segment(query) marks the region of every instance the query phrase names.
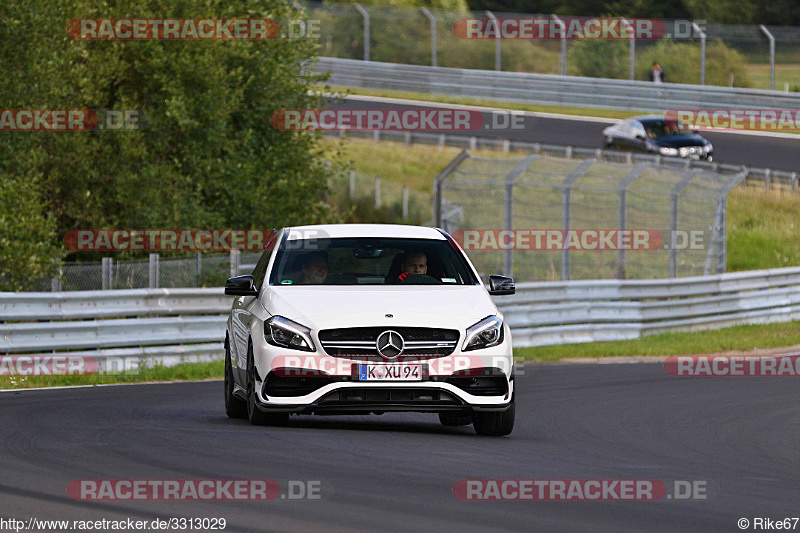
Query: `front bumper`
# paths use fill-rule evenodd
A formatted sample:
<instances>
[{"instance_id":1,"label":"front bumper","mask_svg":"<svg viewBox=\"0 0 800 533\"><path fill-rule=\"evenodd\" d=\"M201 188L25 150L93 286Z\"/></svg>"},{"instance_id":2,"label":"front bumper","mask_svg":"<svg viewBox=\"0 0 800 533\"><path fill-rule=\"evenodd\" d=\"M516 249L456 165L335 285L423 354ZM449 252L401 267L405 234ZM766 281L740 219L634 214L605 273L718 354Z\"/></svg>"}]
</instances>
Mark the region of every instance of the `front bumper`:
<instances>
[{"instance_id":1,"label":"front bumper","mask_svg":"<svg viewBox=\"0 0 800 533\"><path fill-rule=\"evenodd\" d=\"M425 367L421 381L359 381L353 366L362 363L376 363L374 359L355 356L345 357L329 356L321 352L297 352L287 355L288 350L277 348L265 342L254 342L256 406L264 412L289 412L311 414L363 414L388 411L439 412L505 411L513 404L514 374L510 329L505 325L504 342L495 347L428 358L412 358L410 362L419 363ZM323 363L331 363L333 367L326 367ZM396 361L380 361L388 364Z\"/></svg>"},{"instance_id":2,"label":"front bumper","mask_svg":"<svg viewBox=\"0 0 800 533\"><path fill-rule=\"evenodd\" d=\"M502 412L513 406L513 379L510 384L508 397L504 395L502 401L496 402L497 398L473 397L474 403L462 398L452 385L421 382L401 385L342 383L320 389L318 397L310 401L305 397L294 397L285 401L266 401L259 397L255 404L263 412L288 412L302 414L334 415L339 414L364 414L390 412L458 412L487 411Z\"/></svg>"}]
</instances>

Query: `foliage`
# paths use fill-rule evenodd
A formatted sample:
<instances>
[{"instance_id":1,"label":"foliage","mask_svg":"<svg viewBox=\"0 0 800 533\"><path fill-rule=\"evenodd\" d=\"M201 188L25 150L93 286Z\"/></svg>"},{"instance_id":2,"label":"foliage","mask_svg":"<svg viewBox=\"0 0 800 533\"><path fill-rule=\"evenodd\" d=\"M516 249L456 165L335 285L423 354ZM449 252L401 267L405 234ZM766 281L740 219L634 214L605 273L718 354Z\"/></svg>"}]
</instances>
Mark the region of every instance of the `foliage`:
<instances>
[{"instance_id":1,"label":"foliage","mask_svg":"<svg viewBox=\"0 0 800 533\"><path fill-rule=\"evenodd\" d=\"M584 76L602 78L627 78L629 74L629 57L630 43L625 40L612 40L608 41L594 40L581 40L572 44L568 51L568 63L570 70L579 75Z\"/></svg>"},{"instance_id":2,"label":"foliage","mask_svg":"<svg viewBox=\"0 0 800 533\"><path fill-rule=\"evenodd\" d=\"M636 63L637 78L645 80L653 62L657 61L665 71L667 82L672 83L699 84L700 80L700 48L698 44L662 40L638 55ZM751 83L747 71L743 55L739 52L727 47L722 41L715 40L708 43L706 49L706 76L705 80L707 85L728 86L730 81L730 75L734 74L734 87L750 87Z\"/></svg>"},{"instance_id":3,"label":"foliage","mask_svg":"<svg viewBox=\"0 0 800 533\"><path fill-rule=\"evenodd\" d=\"M13 207L36 222L21 247L35 249L47 240L50 257L37 259L39 265L50 264L57 239L50 238L54 224L59 237L72 228L265 227L337 220L334 210L321 200L330 174L321 157L316 133L278 131L269 122L274 111L283 108L319 108L322 98L307 94L310 86L323 80L306 69L318 45L311 39L142 41L73 39L66 33L68 19L134 16L138 18L298 18L290 3L274 0L187 0L182 2L119 0L110 5L102 0L44 0L34 4L7 2L0 9L0 57L5 75L2 91L2 107L17 109L93 109L142 110L145 128L139 131L44 132L4 132L3 204L14 204L15 194L27 199ZM16 266L2 264L3 272L9 279L27 275ZM9 239L14 226L3 222L1 239ZM23 220L18 213L9 220Z\"/></svg>"}]
</instances>

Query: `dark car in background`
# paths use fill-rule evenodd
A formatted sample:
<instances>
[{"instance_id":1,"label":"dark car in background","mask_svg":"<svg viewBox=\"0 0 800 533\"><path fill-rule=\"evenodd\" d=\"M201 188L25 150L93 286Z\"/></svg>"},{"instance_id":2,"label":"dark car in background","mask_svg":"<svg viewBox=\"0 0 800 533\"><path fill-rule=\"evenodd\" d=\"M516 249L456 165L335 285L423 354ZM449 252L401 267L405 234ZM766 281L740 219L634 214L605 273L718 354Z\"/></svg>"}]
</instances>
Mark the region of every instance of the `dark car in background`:
<instances>
[{"instance_id":1,"label":"dark car in background","mask_svg":"<svg viewBox=\"0 0 800 533\"><path fill-rule=\"evenodd\" d=\"M643 153L650 153L668 156L713 161L713 147L711 143L686 126L675 118L660 116L640 116L627 119L615 125L606 128L602 131L604 148L608 149L615 148L619 150Z\"/></svg>"}]
</instances>

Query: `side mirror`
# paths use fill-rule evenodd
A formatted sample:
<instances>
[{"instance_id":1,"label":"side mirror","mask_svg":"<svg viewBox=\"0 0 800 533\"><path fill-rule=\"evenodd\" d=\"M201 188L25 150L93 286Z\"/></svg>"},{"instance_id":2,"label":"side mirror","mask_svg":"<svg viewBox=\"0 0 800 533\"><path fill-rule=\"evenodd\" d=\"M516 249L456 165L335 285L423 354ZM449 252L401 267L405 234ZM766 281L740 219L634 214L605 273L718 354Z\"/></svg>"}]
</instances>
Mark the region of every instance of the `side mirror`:
<instances>
[{"instance_id":1,"label":"side mirror","mask_svg":"<svg viewBox=\"0 0 800 533\"><path fill-rule=\"evenodd\" d=\"M225 295L244 296L257 296L258 292L254 283L254 279L252 275L244 275L240 276L234 277L228 279L225 286Z\"/></svg>"},{"instance_id":2,"label":"side mirror","mask_svg":"<svg viewBox=\"0 0 800 533\"><path fill-rule=\"evenodd\" d=\"M637 132L635 135L636 138L639 139L643 140L646 139L646 135L640 132Z\"/></svg>"},{"instance_id":3,"label":"side mirror","mask_svg":"<svg viewBox=\"0 0 800 533\"><path fill-rule=\"evenodd\" d=\"M510 295L515 294L515 285L513 279L509 277L498 275L489 275L489 295Z\"/></svg>"}]
</instances>

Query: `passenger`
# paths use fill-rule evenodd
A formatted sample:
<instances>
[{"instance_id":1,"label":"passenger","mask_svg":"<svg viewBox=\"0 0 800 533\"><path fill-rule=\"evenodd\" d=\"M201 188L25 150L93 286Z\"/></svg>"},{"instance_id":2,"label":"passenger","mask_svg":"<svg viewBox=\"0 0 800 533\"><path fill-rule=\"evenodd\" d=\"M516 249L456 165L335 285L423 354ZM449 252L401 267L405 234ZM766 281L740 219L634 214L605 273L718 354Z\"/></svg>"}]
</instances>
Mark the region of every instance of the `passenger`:
<instances>
[{"instance_id":1,"label":"passenger","mask_svg":"<svg viewBox=\"0 0 800 533\"><path fill-rule=\"evenodd\" d=\"M326 252L315 252L307 255L303 258L302 267L301 267L303 276L300 284L321 284L325 282L328 274L328 258Z\"/></svg>"}]
</instances>

